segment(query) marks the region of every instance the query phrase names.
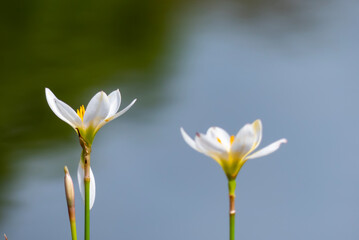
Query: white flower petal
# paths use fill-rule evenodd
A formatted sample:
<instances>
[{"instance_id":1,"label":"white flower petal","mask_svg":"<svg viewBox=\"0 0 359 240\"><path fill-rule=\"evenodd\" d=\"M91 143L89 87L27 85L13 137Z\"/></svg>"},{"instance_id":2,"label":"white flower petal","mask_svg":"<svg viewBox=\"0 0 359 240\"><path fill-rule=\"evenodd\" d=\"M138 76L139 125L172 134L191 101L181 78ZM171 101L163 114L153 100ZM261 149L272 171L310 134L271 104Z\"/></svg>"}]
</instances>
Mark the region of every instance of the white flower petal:
<instances>
[{"instance_id":1,"label":"white flower petal","mask_svg":"<svg viewBox=\"0 0 359 240\"><path fill-rule=\"evenodd\" d=\"M224 146L219 143L216 139L213 139L203 134L197 133L195 139L196 145L198 149L205 154L211 157L215 157L223 159L227 159L228 157L228 153Z\"/></svg>"},{"instance_id":2,"label":"white flower petal","mask_svg":"<svg viewBox=\"0 0 359 240\"><path fill-rule=\"evenodd\" d=\"M109 112L106 118L108 118L116 114L119 109L121 102L121 95L119 90L117 89L108 95L109 103L110 103L110 107Z\"/></svg>"},{"instance_id":3,"label":"white flower petal","mask_svg":"<svg viewBox=\"0 0 359 240\"><path fill-rule=\"evenodd\" d=\"M96 94L90 101L86 108L83 120L85 127L93 126L95 128L107 117L110 109L110 105L108 97L103 91L101 91Z\"/></svg>"},{"instance_id":4,"label":"white flower petal","mask_svg":"<svg viewBox=\"0 0 359 240\"><path fill-rule=\"evenodd\" d=\"M55 114L58 117L62 120L67 123L75 129L78 127L79 122L81 125L81 120L73 110L73 109L66 104L59 100L55 96L50 89L46 88L45 90L46 98L50 108ZM63 104L61 105L66 105L65 107L61 107L61 109L59 109L58 104L57 106L56 101L62 102ZM77 119L73 114L74 112L77 117Z\"/></svg>"},{"instance_id":5,"label":"white flower petal","mask_svg":"<svg viewBox=\"0 0 359 240\"><path fill-rule=\"evenodd\" d=\"M252 126L256 137L255 138L254 147L253 145L253 150L257 148L259 145L262 139L262 123L260 119L257 119L256 121L252 123Z\"/></svg>"},{"instance_id":6,"label":"white flower petal","mask_svg":"<svg viewBox=\"0 0 359 240\"><path fill-rule=\"evenodd\" d=\"M77 174L77 178L79 186L80 193L83 200L84 200L85 196L84 178L84 171L81 161L80 162L78 166Z\"/></svg>"},{"instance_id":7,"label":"white flower petal","mask_svg":"<svg viewBox=\"0 0 359 240\"><path fill-rule=\"evenodd\" d=\"M195 141L186 133L182 127L181 128L180 127L181 133L186 143L195 150L201 152L197 147Z\"/></svg>"},{"instance_id":8,"label":"white flower petal","mask_svg":"<svg viewBox=\"0 0 359 240\"><path fill-rule=\"evenodd\" d=\"M54 95L50 89L46 88L45 89L45 93L48 104L51 109L55 114L57 116L62 120L66 122L67 122L67 118L66 120L59 111L55 103L55 99L57 99L55 95Z\"/></svg>"},{"instance_id":9,"label":"white flower petal","mask_svg":"<svg viewBox=\"0 0 359 240\"><path fill-rule=\"evenodd\" d=\"M85 200L85 195L84 176L84 170L83 165L80 160L80 162L78 167L77 176L78 182L81 195L83 200ZM95 179L91 167L90 170L90 210L91 210L94 204L96 192Z\"/></svg>"},{"instance_id":10,"label":"white flower petal","mask_svg":"<svg viewBox=\"0 0 359 240\"><path fill-rule=\"evenodd\" d=\"M227 151L229 151L231 146L230 139L230 137L228 133L223 129L219 127L213 127L209 128L206 135L209 136L217 141L225 147Z\"/></svg>"},{"instance_id":11,"label":"white flower petal","mask_svg":"<svg viewBox=\"0 0 359 240\"><path fill-rule=\"evenodd\" d=\"M127 107L123 109L119 112L113 116L108 119L106 119L107 122L111 121L122 115L130 109L134 104L137 100L138 99L134 99Z\"/></svg>"},{"instance_id":12,"label":"white flower petal","mask_svg":"<svg viewBox=\"0 0 359 240\"><path fill-rule=\"evenodd\" d=\"M82 122L81 119L73 109L68 105L64 102L58 99L55 99L55 104L62 115L74 129L78 128L82 126Z\"/></svg>"},{"instance_id":13,"label":"white flower petal","mask_svg":"<svg viewBox=\"0 0 359 240\"><path fill-rule=\"evenodd\" d=\"M137 100L138 99L134 99L128 106L116 114L108 118L107 118L104 120L97 126L96 131L102 127L109 122L115 119L123 114L128 111Z\"/></svg>"},{"instance_id":14,"label":"white flower petal","mask_svg":"<svg viewBox=\"0 0 359 240\"><path fill-rule=\"evenodd\" d=\"M239 159L243 158L245 156L250 152L252 151L256 140L256 135L253 128L252 124L247 124L239 130L232 145L231 151L234 155L235 153Z\"/></svg>"},{"instance_id":15,"label":"white flower petal","mask_svg":"<svg viewBox=\"0 0 359 240\"><path fill-rule=\"evenodd\" d=\"M275 142L252 154L245 159L252 159L257 158L268 155L269 154L275 151L279 148L282 143L287 143L287 140L283 138Z\"/></svg>"}]
</instances>

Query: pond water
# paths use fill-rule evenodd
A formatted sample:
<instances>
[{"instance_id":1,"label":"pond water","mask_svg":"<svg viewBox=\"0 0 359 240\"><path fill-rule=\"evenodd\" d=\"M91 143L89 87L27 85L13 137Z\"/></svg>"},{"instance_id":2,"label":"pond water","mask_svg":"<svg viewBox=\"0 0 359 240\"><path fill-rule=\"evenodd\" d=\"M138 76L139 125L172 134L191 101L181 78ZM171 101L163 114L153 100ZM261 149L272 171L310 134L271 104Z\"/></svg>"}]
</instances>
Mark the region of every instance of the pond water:
<instances>
[{"instance_id":1,"label":"pond water","mask_svg":"<svg viewBox=\"0 0 359 240\"><path fill-rule=\"evenodd\" d=\"M70 233L63 186L63 166L68 165L75 184L78 237L83 238L83 204L77 187L76 172L81 150L75 132L53 114L46 103L44 90L47 86L61 99L75 108L87 103L98 90L110 91L119 88L122 94L124 107L135 98L139 99L131 110L99 131L93 145L92 166L96 179L96 201L91 213L91 239L228 239L228 202L226 178L218 164L211 159L192 150L182 139L179 129L183 127L192 137L197 132L205 132L209 126L218 125L234 135L244 124L261 118L264 128L262 147L284 136L289 140L279 151L267 157L246 162L237 179L237 239L355 239L359 238L359 163L356 151L359 141L358 80L359 32L356 26L359 16L359 3L355 1L310 1L278 0L269 2L259 1L224 1L176 2L108 1L83 5L66 2L28 2L20 7L9 2L2 10L2 30L5 34L1 41L1 80L3 115L0 124L2 135L0 144L0 232L6 233L10 239L70 239Z\"/></svg>"}]
</instances>

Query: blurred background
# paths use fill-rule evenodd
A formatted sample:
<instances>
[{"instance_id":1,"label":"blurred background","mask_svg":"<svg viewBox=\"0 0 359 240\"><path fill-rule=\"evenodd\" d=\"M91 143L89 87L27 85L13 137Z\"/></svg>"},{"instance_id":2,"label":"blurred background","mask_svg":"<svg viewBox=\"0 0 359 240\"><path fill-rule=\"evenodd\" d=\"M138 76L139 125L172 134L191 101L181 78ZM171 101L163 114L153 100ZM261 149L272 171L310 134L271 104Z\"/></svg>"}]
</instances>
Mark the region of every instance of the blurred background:
<instances>
[{"instance_id":1,"label":"blurred background","mask_svg":"<svg viewBox=\"0 0 359 240\"><path fill-rule=\"evenodd\" d=\"M237 239L294 239L359 239L359 160L356 150L359 145L358 78L359 2L352 0L314 0L167 1L145 0L67 1L21 0L2 2L0 10L0 77L1 81L0 156L0 233L6 233L10 239L71 239L63 186L63 166L68 165L75 183L78 238L83 239L83 206L77 185L76 172L81 150L75 131L52 113L45 99L44 89L48 86L60 99L77 109L101 89L108 93L118 88L122 92L123 107L137 97L137 102L129 112L102 128L97 135L93 145L92 164L97 186L96 202L91 212L91 239L168 239L177 240L200 239L216 240L228 238L228 202L226 178L221 168L211 159L194 151L183 141L179 129L181 125L192 137L197 132L205 132L209 126L220 126L233 135L245 124L262 118L264 130L261 147L285 136L289 142L272 155L247 162L237 178L236 221Z\"/></svg>"}]
</instances>

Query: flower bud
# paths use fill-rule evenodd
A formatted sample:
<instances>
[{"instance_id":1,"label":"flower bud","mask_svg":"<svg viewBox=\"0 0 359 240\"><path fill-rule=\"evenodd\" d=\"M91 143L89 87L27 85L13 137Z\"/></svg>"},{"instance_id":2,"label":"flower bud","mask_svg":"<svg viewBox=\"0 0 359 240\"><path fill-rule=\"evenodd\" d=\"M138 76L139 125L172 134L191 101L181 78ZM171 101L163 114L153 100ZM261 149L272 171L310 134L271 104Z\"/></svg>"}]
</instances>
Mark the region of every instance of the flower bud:
<instances>
[{"instance_id":1,"label":"flower bud","mask_svg":"<svg viewBox=\"0 0 359 240\"><path fill-rule=\"evenodd\" d=\"M64 169L65 175L64 179L65 191L68 208L69 215L70 221L75 220L75 198L73 182L68 170L67 166L65 166Z\"/></svg>"}]
</instances>

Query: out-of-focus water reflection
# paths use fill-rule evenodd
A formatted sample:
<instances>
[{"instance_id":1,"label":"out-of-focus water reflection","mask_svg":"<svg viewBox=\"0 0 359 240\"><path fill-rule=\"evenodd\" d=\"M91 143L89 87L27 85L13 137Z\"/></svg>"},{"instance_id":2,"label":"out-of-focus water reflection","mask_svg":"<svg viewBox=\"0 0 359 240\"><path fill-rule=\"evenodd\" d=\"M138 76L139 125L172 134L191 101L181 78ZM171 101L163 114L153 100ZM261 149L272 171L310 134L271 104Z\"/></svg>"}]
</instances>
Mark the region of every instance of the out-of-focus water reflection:
<instances>
[{"instance_id":1,"label":"out-of-focus water reflection","mask_svg":"<svg viewBox=\"0 0 359 240\"><path fill-rule=\"evenodd\" d=\"M191 150L181 139L178 127L182 126L190 133L206 130L209 126L218 125L234 133L245 123L261 117L264 125L263 145L285 136L290 141L280 151L266 158L248 162L239 175L237 194L237 236L241 239L357 239L359 218L358 167L355 146L359 144L357 122L359 118L356 104L359 100L357 77L358 48L359 32L352 26L358 19L359 4L354 1L304 1L284 0L258 1L201 1L190 3L171 1L112 1L77 3L67 2L23 1L19 6L8 1L0 11L1 47L0 66L2 108L0 154L0 230L6 232L10 239L65 239L70 237L63 186L63 166L67 164L74 179L81 150L73 130L54 115L45 102L44 87L50 87L57 96L75 108L85 103L99 90L110 91L120 87L124 105L135 97L139 100L130 111L101 130L95 138L92 161L97 187L97 197L92 213L92 238L109 239L115 236L124 239L227 239L227 193L225 176L215 162ZM76 188L78 237L82 238L83 212L80 195Z\"/></svg>"}]
</instances>

